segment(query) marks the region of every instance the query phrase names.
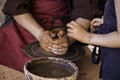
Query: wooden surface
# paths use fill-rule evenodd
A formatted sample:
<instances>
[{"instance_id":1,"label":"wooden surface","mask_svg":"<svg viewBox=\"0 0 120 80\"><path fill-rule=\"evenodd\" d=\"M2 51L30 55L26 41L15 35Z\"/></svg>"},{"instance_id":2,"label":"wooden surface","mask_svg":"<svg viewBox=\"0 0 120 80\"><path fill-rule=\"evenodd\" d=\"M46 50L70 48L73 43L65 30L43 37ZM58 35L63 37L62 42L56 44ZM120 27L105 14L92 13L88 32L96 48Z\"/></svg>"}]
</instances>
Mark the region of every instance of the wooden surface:
<instances>
[{"instance_id":1,"label":"wooden surface","mask_svg":"<svg viewBox=\"0 0 120 80\"><path fill-rule=\"evenodd\" d=\"M93 65L91 62L91 51L87 48L85 46L86 55L79 61L75 62L76 64L79 68L80 74L79 72L78 80L100 80L98 78L99 70L99 66L101 65ZM0 65L0 80L25 80L25 78L24 73L22 73L18 71L11 69L2 65Z\"/></svg>"},{"instance_id":2,"label":"wooden surface","mask_svg":"<svg viewBox=\"0 0 120 80\"><path fill-rule=\"evenodd\" d=\"M9 68L2 65L0 65L0 80L26 80L23 73L20 72Z\"/></svg>"},{"instance_id":3,"label":"wooden surface","mask_svg":"<svg viewBox=\"0 0 120 80\"><path fill-rule=\"evenodd\" d=\"M78 80L99 80L99 74L100 64L98 65L92 64L91 61L91 53L90 49L89 49L85 47L84 50L85 48L86 54L81 60L76 62L76 64L79 68L79 73L80 71L78 78Z\"/></svg>"}]
</instances>

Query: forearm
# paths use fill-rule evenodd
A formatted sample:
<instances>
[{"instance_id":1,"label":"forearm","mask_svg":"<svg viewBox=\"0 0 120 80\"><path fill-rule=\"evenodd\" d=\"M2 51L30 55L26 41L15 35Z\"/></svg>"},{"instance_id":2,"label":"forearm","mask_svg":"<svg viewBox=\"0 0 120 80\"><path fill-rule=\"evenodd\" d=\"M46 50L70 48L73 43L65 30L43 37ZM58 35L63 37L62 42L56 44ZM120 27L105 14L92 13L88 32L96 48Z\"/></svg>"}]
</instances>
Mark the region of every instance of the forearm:
<instances>
[{"instance_id":1,"label":"forearm","mask_svg":"<svg viewBox=\"0 0 120 80\"><path fill-rule=\"evenodd\" d=\"M107 47L116 48L120 48L120 33L119 33L116 31L111 33L105 34L95 34L89 33L89 35L85 37L88 37L85 39L89 39L85 41L90 44L102 46Z\"/></svg>"},{"instance_id":2,"label":"forearm","mask_svg":"<svg viewBox=\"0 0 120 80\"><path fill-rule=\"evenodd\" d=\"M44 30L34 19L31 14L27 13L19 15L17 15L13 16L16 21L25 29L28 31L38 40L41 33L41 32L45 31Z\"/></svg>"},{"instance_id":3,"label":"forearm","mask_svg":"<svg viewBox=\"0 0 120 80\"><path fill-rule=\"evenodd\" d=\"M114 48L120 48L120 13L119 15L120 11L120 4L119 6L120 0L114 0L115 4L116 17L117 21L117 31L112 32L107 34L100 34L102 35L96 34L89 34L89 35L91 39L89 41L90 45L91 44L102 46Z\"/></svg>"}]
</instances>

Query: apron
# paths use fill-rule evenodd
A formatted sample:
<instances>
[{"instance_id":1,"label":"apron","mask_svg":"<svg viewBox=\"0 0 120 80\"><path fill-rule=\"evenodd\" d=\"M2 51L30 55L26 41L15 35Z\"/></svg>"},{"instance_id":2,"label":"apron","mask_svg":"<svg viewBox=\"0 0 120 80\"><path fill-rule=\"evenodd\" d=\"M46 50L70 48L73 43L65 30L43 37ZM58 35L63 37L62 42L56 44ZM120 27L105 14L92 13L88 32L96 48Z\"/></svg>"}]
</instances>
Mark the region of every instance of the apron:
<instances>
[{"instance_id":1,"label":"apron","mask_svg":"<svg viewBox=\"0 0 120 80\"><path fill-rule=\"evenodd\" d=\"M27 44L33 42L37 40L27 31L15 21L14 21L10 23L4 27L0 29L0 64L4 65L9 67L20 71L23 72L23 67L26 61L30 60L31 58L25 54L25 53L24 49ZM61 16L69 16L68 1L69 0L32 0L32 14L33 16L42 27L44 27L46 30L51 28L51 21L54 17ZM61 24L61 22L60 20L56 20L54 26L55 27L56 27Z\"/></svg>"}]
</instances>

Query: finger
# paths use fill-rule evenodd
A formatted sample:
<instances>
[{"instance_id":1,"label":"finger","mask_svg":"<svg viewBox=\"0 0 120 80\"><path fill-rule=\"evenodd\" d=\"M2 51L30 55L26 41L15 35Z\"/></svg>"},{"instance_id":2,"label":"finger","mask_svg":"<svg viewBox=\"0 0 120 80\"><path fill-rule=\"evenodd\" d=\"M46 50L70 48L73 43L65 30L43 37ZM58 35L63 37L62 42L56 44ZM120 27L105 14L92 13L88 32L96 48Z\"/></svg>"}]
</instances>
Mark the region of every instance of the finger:
<instances>
[{"instance_id":1,"label":"finger","mask_svg":"<svg viewBox=\"0 0 120 80\"><path fill-rule=\"evenodd\" d=\"M97 23L94 23L95 28L96 27L100 25L100 22L95 22Z\"/></svg>"},{"instance_id":2,"label":"finger","mask_svg":"<svg viewBox=\"0 0 120 80\"><path fill-rule=\"evenodd\" d=\"M45 45L46 44L50 45L51 43L52 45L52 41L50 41L42 39L40 42L40 43Z\"/></svg>"},{"instance_id":3,"label":"finger","mask_svg":"<svg viewBox=\"0 0 120 80\"><path fill-rule=\"evenodd\" d=\"M96 18L92 20L90 24L91 25L92 25L97 22L97 19Z\"/></svg>"},{"instance_id":4,"label":"finger","mask_svg":"<svg viewBox=\"0 0 120 80\"><path fill-rule=\"evenodd\" d=\"M75 27L74 26L72 23L69 23L68 22L67 27L71 29Z\"/></svg>"},{"instance_id":5,"label":"finger","mask_svg":"<svg viewBox=\"0 0 120 80\"><path fill-rule=\"evenodd\" d=\"M45 43L40 43L40 45L43 49L47 50L45 49L49 49L50 50L51 48L51 44Z\"/></svg>"},{"instance_id":6,"label":"finger","mask_svg":"<svg viewBox=\"0 0 120 80\"><path fill-rule=\"evenodd\" d=\"M51 52L51 49L43 45L41 45L41 48L46 51L49 52Z\"/></svg>"},{"instance_id":7,"label":"finger","mask_svg":"<svg viewBox=\"0 0 120 80\"><path fill-rule=\"evenodd\" d=\"M67 51L62 51L64 52L51 52L57 55L63 55L67 53Z\"/></svg>"},{"instance_id":8,"label":"finger","mask_svg":"<svg viewBox=\"0 0 120 80\"><path fill-rule=\"evenodd\" d=\"M63 39L65 38L57 38L59 39L55 39L52 43L54 45L59 45L64 43L68 43L68 42L67 38Z\"/></svg>"},{"instance_id":9,"label":"finger","mask_svg":"<svg viewBox=\"0 0 120 80\"><path fill-rule=\"evenodd\" d=\"M74 38L73 33L69 32L68 34L67 32L67 36Z\"/></svg>"},{"instance_id":10,"label":"finger","mask_svg":"<svg viewBox=\"0 0 120 80\"><path fill-rule=\"evenodd\" d=\"M60 55L65 55L67 53L65 52L60 52L62 53L58 52L52 52L53 54Z\"/></svg>"},{"instance_id":11,"label":"finger","mask_svg":"<svg viewBox=\"0 0 120 80\"><path fill-rule=\"evenodd\" d=\"M50 32L51 37L54 39L56 36L56 34L52 32Z\"/></svg>"},{"instance_id":12,"label":"finger","mask_svg":"<svg viewBox=\"0 0 120 80\"><path fill-rule=\"evenodd\" d=\"M94 27L95 26L91 25L90 28L93 29Z\"/></svg>"},{"instance_id":13,"label":"finger","mask_svg":"<svg viewBox=\"0 0 120 80\"><path fill-rule=\"evenodd\" d=\"M46 31L45 34L43 34L47 42L48 41L52 41L53 40L51 34L51 32L50 31Z\"/></svg>"},{"instance_id":14,"label":"finger","mask_svg":"<svg viewBox=\"0 0 120 80\"><path fill-rule=\"evenodd\" d=\"M67 30L67 34L70 33L74 32L73 31L73 29L69 28Z\"/></svg>"},{"instance_id":15,"label":"finger","mask_svg":"<svg viewBox=\"0 0 120 80\"><path fill-rule=\"evenodd\" d=\"M73 35L74 30L70 29L67 29L67 36L71 37L75 37Z\"/></svg>"},{"instance_id":16,"label":"finger","mask_svg":"<svg viewBox=\"0 0 120 80\"><path fill-rule=\"evenodd\" d=\"M45 44L40 44L41 47L45 48L49 48L49 45Z\"/></svg>"},{"instance_id":17,"label":"finger","mask_svg":"<svg viewBox=\"0 0 120 80\"><path fill-rule=\"evenodd\" d=\"M96 20L92 20L90 24L90 25L94 25L93 24L95 21Z\"/></svg>"},{"instance_id":18,"label":"finger","mask_svg":"<svg viewBox=\"0 0 120 80\"><path fill-rule=\"evenodd\" d=\"M47 43L52 42L54 40L52 38L46 35L42 36L41 37L40 42Z\"/></svg>"},{"instance_id":19,"label":"finger","mask_svg":"<svg viewBox=\"0 0 120 80\"><path fill-rule=\"evenodd\" d=\"M90 29L93 31L97 31L97 26L96 28L95 26Z\"/></svg>"},{"instance_id":20,"label":"finger","mask_svg":"<svg viewBox=\"0 0 120 80\"><path fill-rule=\"evenodd\" d=\"M64 31L59 31L57 34L58 37L63 37L65 35Z\"/></svg>"},{"instance_id":21,"label":"finger","mask_svg":"<svg viewBox=\"0 0 120 80\"><path fill-rule=\"evenodd\" d=\"M71 21L71 24L75 25L73 26L78 26L78 23L74 21Z\"/></svg>"},{"instance_id":22,"label":"finger","mask_svg":"<svg viewBox=\"0 0 120 80\"><path fill-rule=\"evenodd\" d=\"M63 43L65 44L57 45L51 45L51 48L57 49L66 48L68 47L68 43Z\"/></svg>"},{"instance_id":23,"label":"finger","mask_svg":"<svg viewBox=\"0 0 120 80\"><path fill-rule=\"evenodd\" d=\"M45 42L48 43L50 43L54 40L50 38L46 38Z\"/></svg>"},{"instance_id":24,"label":"finger","mask_svg":"<svg viewBox=\"0 0 120 80\"><path fill-rule=\"evenodd\" d=\"M41 47L42 46L50 48L48 47L52 45L45 43L41 43Z\"/></svg>"},{"instance_id":25,"label":"finger","mask_svg":"<svg viewBox=\"0 0 120 80\"><path fill-rule=\"evenodd\" d=\"M64 48L58 49L52 48L51 51L60 52L66 51L67 49L68 48Z\"/></svg>"},{"instance_id":26,"label":"finger","mask_svg":"<svg viewBox=\"0 0 120 80\"><path fill-rule=\"evenodd\" d=\"M61 55L66 54L68 49L56 49L58 50L55 49L50 50L52 51L52 53L59 55Z\"/></svg>"},{"instance_id":27,"label":"finger","mask_svg":"<svg viewBox=\"0 0 120 80\"><path fill-rule=\"evenodd\" d=\"M77 28L75 27L81 27L81 25L74 21L71 21L71 22L67 24L68 29L74 30L75 29Z\"/></svg>"}]
</instances>

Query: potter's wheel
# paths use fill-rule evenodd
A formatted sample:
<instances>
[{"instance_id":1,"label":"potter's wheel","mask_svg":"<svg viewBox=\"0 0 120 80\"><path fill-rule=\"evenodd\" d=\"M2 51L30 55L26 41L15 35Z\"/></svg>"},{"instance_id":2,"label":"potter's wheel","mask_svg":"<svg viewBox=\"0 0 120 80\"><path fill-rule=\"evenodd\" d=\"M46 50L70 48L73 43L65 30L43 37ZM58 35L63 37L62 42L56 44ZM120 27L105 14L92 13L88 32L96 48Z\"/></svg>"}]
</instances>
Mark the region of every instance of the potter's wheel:
<instances>
[{"instance_id":1,"label":"potter's wheel","mask_svg":"<svg viewBox=\"0 0 120 80\"><path fill-rule=\"evenodd\" d=\"M82 46L75 44L71 45L68 50L67 53L68 54L63 55L59 56L61 55L56 55L52 53L49 53L43 50L40 46L38 42L34 42L29 44L28 44L25 49L26 54L31 57L33 58L44 57L56 57L65 59L73 61L79 60L85 55L85 51L82 47Z\"/></svg>"}]
</instances>

